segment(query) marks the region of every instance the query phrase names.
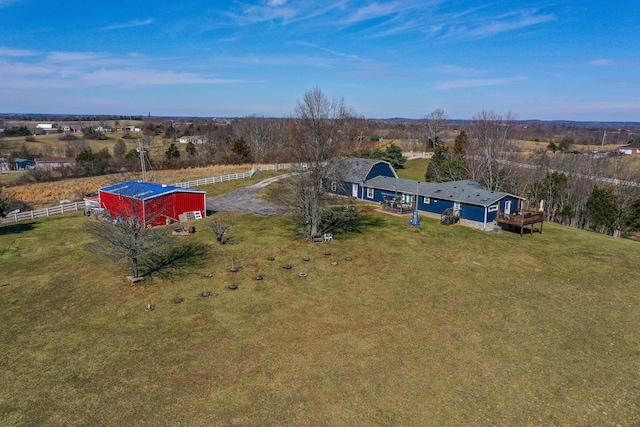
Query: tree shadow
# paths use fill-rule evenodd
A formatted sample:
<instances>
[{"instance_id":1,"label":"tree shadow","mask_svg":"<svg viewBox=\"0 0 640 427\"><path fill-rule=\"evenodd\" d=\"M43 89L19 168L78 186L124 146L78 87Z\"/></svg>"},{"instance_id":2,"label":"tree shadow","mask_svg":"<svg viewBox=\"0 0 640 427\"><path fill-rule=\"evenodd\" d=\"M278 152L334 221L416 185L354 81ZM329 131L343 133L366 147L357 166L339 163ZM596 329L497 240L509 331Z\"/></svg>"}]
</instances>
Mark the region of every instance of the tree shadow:
<instances>
[{"instance_id":1,"label":"tree shadow","mask_svg":"<svg viewBox=\"0 0 640 427\"><path fill-rule=\"evenodd\" d=\"M361 214L356 216L349 221L347 225L343 230L348 233L352 233L361 234L371 229L383 227L385 224L385 219L381 217L367 214Z\"/></svg>"},{"instance_id":2,"label":"tree shadow","mask_svg":"<svg viewBox=\"0 0 640 427\"><path fill-rule=\"evenodd\" d=\"M19 223L9 225L0 226L0 235L20 234L35 229L36 222L23 222Z\"/></svg>"},{"instance_id":3,"label":"tree shadow","mask_svg":"<svg viewBox=\"0 0 640 427\"><path fill-rule=\"evenodd\" d=\"M323 229L323 232L343 233L347 234L352 233L357 234L361 234L371 229L382 227L385 223L384 218L379 217L356 211L352 211L342 211L334 212L328 224L328 226Z\"/></svg>"},{"instance_id":4,"label":"tree shadow","mask_svg":"<svg viewBox=\"0 0 640 427\"><path fill-rule=\"evenodd\" d=\"M208 245L197 242L189 242L176 247L172 247L153 253L142 262L142 266L143 276L151 276L155 275L161 278L171 278L181 273L185 270L205 263L205 258L209 253L210 249Z\"/></svg>"}]
</instances>

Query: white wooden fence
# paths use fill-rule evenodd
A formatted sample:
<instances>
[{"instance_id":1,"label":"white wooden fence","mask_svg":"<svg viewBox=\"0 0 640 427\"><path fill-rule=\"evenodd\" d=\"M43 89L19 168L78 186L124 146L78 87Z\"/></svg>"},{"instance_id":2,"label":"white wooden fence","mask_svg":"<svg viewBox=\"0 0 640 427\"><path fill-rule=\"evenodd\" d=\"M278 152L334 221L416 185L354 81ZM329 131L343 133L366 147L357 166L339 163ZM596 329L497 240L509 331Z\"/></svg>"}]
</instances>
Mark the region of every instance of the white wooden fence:
<instances>
[{"instance_id":1,"label":"white wooden fence","mask_svg":"<svg viewBox=\"0 0 640 427\"><path fill-rule=\"evenodd\" d=\"M0 218L0 224L14 223L57 215L82 210L85 206L85 202L81 201L42 209L25 212L14 212L8 215L4 218ZM274 165L262 165L254 166L250 171L226 175L173 184L175 186L183 188L188 188L217 183L248 178L253 176L257 171L280 170L290 169L292 164L276 164Z\"/></svg>"},{"instance_id":2,"label":"white wooden fence","mask_svg":"<svg viewBox=\"0 0 640 427\"><path fill-rule=\"evenodd\" d=\"M40 218L77 211L84 208L86 202L82 201L83 202L78 202L51 207L38 210L34 210L26 212L15 212L8 215L4 218L0 218L0 224L13 223Z\"/></svg>"}]
</instances>

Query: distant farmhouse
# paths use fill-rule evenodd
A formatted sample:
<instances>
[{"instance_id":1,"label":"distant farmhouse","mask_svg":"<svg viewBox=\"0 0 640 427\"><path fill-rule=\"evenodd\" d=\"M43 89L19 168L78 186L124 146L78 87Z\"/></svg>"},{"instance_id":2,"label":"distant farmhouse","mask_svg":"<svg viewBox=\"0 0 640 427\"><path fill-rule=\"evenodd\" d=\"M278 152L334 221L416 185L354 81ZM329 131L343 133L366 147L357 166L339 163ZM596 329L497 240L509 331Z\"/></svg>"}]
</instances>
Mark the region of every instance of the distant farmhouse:
<instances>
[{"instance_id":1,"label":"distant farmhouse","mask_svg":"<svg viewBox=\"0 0 640 427\"><path fill-rule=\"evenodd\" d=\"M67 167L74 167L76 164L76 159L73 157L45 157L41 158L35 158L35 168L37 169L58 170Z\"/></svg>"},{"instance_id":2,"label":"distant farmhouse","mask_svg":"<svg viewBox=\"0 0 640 427\"><path fill-rule=\"evenodd\" d=\"M67 125L63 126L63 132L68 133L82 132L84 129L84 127L80 125Z\"/></svg>"},{"instance_id":3,"label":"distant farmhouse","mask_svg":"<svg viewBox=\"0 0 640 427\"><path fill-rule=\"evenodd\" d=\"M198 144L203 144L204 140L202 136L184 136L179 138L179 142L185 144L189 143Z\"/></svg>"},{"instance_id":4,"label":"distant farmhouse","mask_svg":"<svg viewBox=\"0 0 640 427\"><path fill-rule=\"evenodd\" d=\"M142 130L141 128L134 126L124 126L126 127L122 127L118 130L120 130L124 132L141 132Z\"/></svg>"},{"instance_id":5,"label":"distant farmhouse","mask_svg":"<svg viewBox=\"0 0 640 427\"><path fill-rule=\"evenodd\" d=\"M475 181L467 180L438 183L431 183L412 180L400 179L390 163L381 160L352 158L340 158L337 162L339 169L343 171L341 181L331 181L329 191L336 194L354 197L367 201L376 202L389 209L401 213L408 213L415 209L428 216L439 219L444 223L459 223L484 230L493 230L500 216L512 216L523 209L525 198L507 193L488 190Z\"/></svg>"},{"instance_id":6,"label":"distant farmhouse","mask_svg":"<svg viewBox=\"0 0 640 427\"><path fill-rule=\"evenodd\" d=\"M640 155L640 142L632 142L632 143L622 146L618 147L616 151L618 153L622 155Z\"/></svg>"}]
</instances>

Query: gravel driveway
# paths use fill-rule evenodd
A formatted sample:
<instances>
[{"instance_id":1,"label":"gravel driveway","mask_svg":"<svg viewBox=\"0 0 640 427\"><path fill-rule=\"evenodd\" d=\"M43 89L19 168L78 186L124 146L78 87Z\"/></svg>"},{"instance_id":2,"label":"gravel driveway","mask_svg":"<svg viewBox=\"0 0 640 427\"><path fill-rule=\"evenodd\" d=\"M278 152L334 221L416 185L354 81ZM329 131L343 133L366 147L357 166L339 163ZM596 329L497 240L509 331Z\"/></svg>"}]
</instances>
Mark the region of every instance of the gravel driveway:
<instances>
[{"instance_id":1,"label":"gravel driveway","mask_svg":"<svg viewBox=\"0 0 640 427\"><path fill-rule=\"evenodd\" d=\"M208 211L216 212L243 211L266 216L278 214L284 212L284 208L258 198L257 193L271 183L284 178L290 174L284 174L279 176L267 179L258 183L237 191L222 196L211 198L207 198L206 207Z\"/></svg>"}]
</instances>

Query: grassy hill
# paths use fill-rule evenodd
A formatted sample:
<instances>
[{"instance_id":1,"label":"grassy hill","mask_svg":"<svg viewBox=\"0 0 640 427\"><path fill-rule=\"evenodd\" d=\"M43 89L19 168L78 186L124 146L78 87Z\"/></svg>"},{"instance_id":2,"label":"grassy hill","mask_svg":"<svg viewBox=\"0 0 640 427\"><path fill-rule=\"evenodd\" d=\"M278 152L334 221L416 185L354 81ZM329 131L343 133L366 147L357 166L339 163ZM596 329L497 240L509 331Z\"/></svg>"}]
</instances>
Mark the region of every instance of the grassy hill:
<instances>
[{"instance_id":1,"label":"grassy hill","mask_svg":"<svg viewBox=\"0 0 640 427\"><path fill-rule=\"evenodd\" d=\"M426 218L420 227L410 227L408 218L392 217L367 209L359 232L337 235L333 243L309 244L288 217L265 218L246 214L231 215L233 245L215 246L213 237L203 231L205 221L195 222L196 234L175 237L210 244L211 255L172 280L155 279L133 286L122 280L127 270L86 252L91 239L83 230L84 216L73 214L0 227L0 309L2 369L0 376L0 425L15 425L625 425L640 424L640 299L637 243L546 223L543 234L523 237L509 233L486 233L460 226L446 227ZM213 294L209 299L198 297L205 288ZM232 281L240 283L236 292L226 288ZM156 305L153 313L143 310L147 303ZM230 273L231 259L241 271ZM172 302L177 296L185 299L180 305Z\"/></svg>"}]
</instances>

